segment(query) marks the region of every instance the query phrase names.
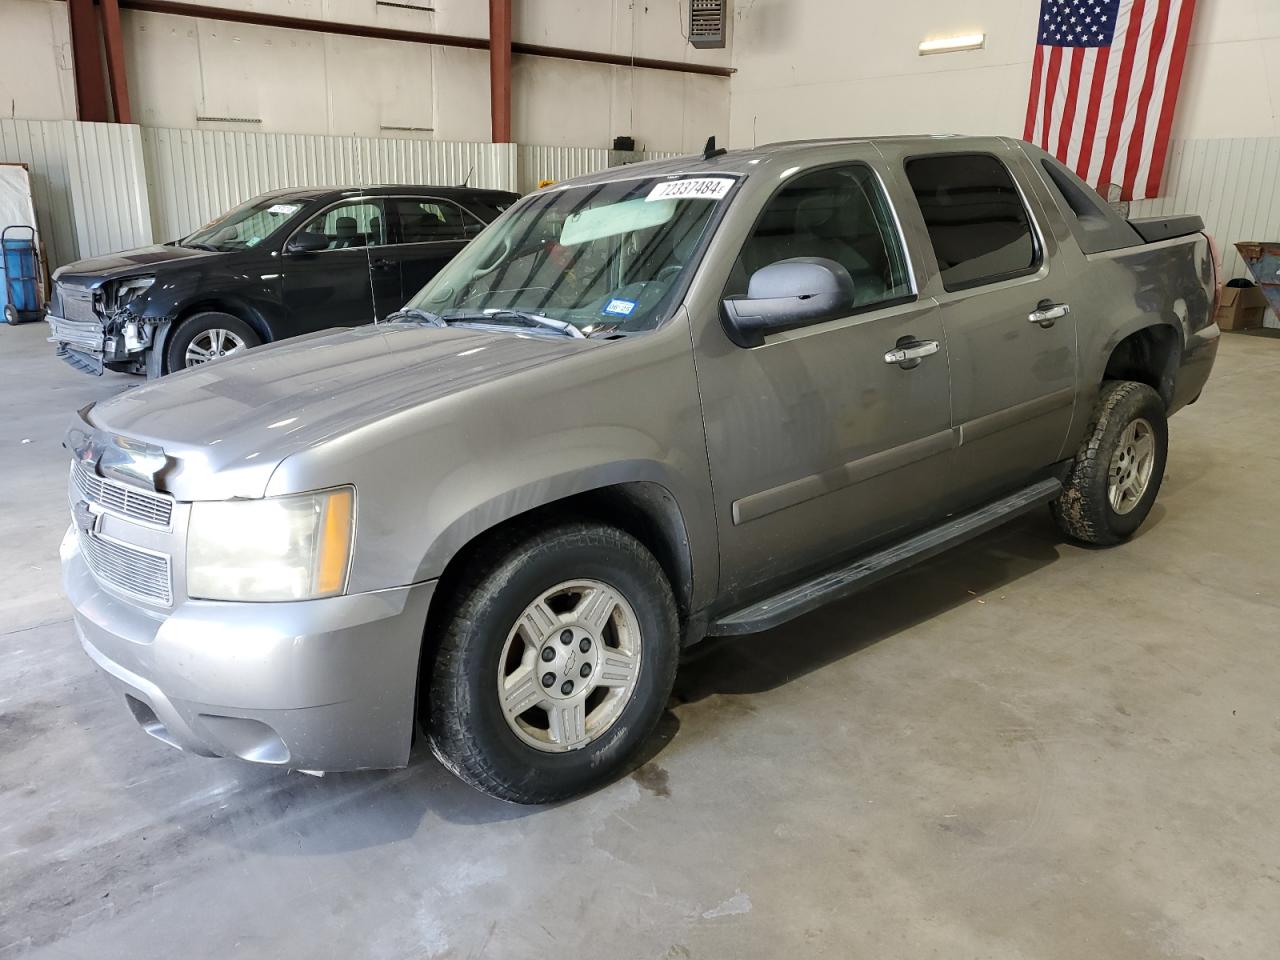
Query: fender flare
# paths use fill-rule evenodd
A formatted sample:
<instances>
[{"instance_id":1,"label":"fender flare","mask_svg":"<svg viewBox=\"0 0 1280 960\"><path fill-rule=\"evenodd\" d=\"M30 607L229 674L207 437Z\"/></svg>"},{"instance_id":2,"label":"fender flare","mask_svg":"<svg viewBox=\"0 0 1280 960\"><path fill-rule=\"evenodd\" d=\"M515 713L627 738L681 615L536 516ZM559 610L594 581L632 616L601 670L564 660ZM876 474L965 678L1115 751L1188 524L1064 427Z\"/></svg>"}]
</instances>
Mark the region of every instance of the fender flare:
<instances>
[{"instance_id":1,"label":"fender flare","mask_svg":"<svg viewBox=\"0 0 1280 960\"><path fill-rule=\"evenodd\" d=\"M426 550L418 566L415 582L439 578L448 566L469 544L502 524L576 496L615 489L646 487L662 502L648 505L666 514L658 520L666 525L665 534L676 541L677 556L675 564L679 578L689 582L671 584L678 593L685 589L691 597L699 586L705 590L708 585L700 581L711 572L699 569L696 546L690 535L689 522L676 491L682 484L664 464L646 460L622 460L562 473L523 484L497 495L473 502L455 512Z\"/></svg>"}]
</instances>

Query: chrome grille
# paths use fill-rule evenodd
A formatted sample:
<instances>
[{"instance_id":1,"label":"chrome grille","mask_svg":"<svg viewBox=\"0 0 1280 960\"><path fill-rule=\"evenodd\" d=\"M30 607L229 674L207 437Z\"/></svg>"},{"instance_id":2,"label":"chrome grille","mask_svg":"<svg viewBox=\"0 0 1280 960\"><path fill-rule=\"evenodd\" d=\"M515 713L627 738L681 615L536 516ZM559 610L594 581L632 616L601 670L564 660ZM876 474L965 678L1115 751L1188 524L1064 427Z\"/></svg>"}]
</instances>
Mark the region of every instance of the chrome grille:
<instances>
[{"instance_id":1,"label":"chrome grille","mask_svg":"<svg viewBox=\"0 0 1280 960\"><path fill-rule=\"evenodd\" d=\"M167 529L171 524L173 501L167 497L147 492L116 481L97 476L88 465L77 460L73 467L72 485L85 499L117 515L146 524Z\"/></svg>"},{"instance_id":2,"label":"chrome grille","mask_svg":"<svg viewBox=\"0 0 1280 960\"><path fill-rule=\"evenodd\" d=\"M167 556L82 530L78 533L81 550L90 569L99 581L140 599L169 606L172 602L171 563Z\"/></svg>"},{"instance_id":3,"label":"chrome grille","mask_svg":"<svg viewBox=\"0 0 1280 960\"><path fill-rule=\"evenodd\" d=\"M99 322L100 319L93 309L93 291L87 288L58 283L57 287L58 297L61 305L62 317L67 320L81 322Z\"/></svg>"}]
</instances>

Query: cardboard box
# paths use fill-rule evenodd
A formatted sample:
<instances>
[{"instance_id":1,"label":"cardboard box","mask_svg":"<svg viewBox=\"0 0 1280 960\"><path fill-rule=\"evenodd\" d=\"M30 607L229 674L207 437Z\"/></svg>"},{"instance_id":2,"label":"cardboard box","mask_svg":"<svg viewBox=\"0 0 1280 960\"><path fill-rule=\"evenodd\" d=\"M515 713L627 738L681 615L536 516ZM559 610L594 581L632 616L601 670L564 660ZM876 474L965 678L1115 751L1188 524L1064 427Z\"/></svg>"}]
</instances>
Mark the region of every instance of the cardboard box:
<instances>
[{"instance_id":1,"label":"cardboard box","mask_svg":"<svg viewBox=\"0 0 1280 960\"><path fill-rule=\"evenodd\" d=\"M1225 287L1215 319L1220 329L1224 331L1234 331L1262 327L1267 300L1259 287Z\"/></svg>"}]
</instances>

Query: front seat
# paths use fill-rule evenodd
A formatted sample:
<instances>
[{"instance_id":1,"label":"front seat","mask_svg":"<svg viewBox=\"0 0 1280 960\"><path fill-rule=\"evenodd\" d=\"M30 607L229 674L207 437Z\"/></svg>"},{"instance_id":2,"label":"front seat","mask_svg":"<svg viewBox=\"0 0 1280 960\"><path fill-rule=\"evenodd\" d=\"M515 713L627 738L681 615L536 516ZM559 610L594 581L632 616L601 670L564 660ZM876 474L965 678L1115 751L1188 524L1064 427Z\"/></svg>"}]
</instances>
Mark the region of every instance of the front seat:
<instances>
[{"instance_id":1,"label":"front seat","mask_svg":"<svg viewBox=\"0 0 1280 960\"><path fill-rule=\"evenodd\" d=\"M348 216L341 216L336 219L334 249L343 249L355 247L360 245L356 218Z\"/></svg>"}]
</instances>

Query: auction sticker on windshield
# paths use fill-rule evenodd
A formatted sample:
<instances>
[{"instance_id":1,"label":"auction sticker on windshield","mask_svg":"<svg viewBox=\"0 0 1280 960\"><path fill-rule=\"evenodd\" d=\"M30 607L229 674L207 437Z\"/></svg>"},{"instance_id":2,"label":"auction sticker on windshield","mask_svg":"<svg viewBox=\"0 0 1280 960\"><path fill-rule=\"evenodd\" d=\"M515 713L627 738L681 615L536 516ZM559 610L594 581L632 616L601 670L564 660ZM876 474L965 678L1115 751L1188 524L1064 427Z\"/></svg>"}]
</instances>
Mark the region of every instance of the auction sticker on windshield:
<instances>
[{"instance_id":1,"label":"auction sticker on windshield","mask_svg":"<svg viewBox=\"0 0 1280 960\"><path fill-rule=\"evenodd\" d=\"M670 199L696 199L719 200L725 197L735 182L732 178L708 177L667 181L656 185L646 197L646 201L654 201Z\"/></svg>"}]
</instances>

